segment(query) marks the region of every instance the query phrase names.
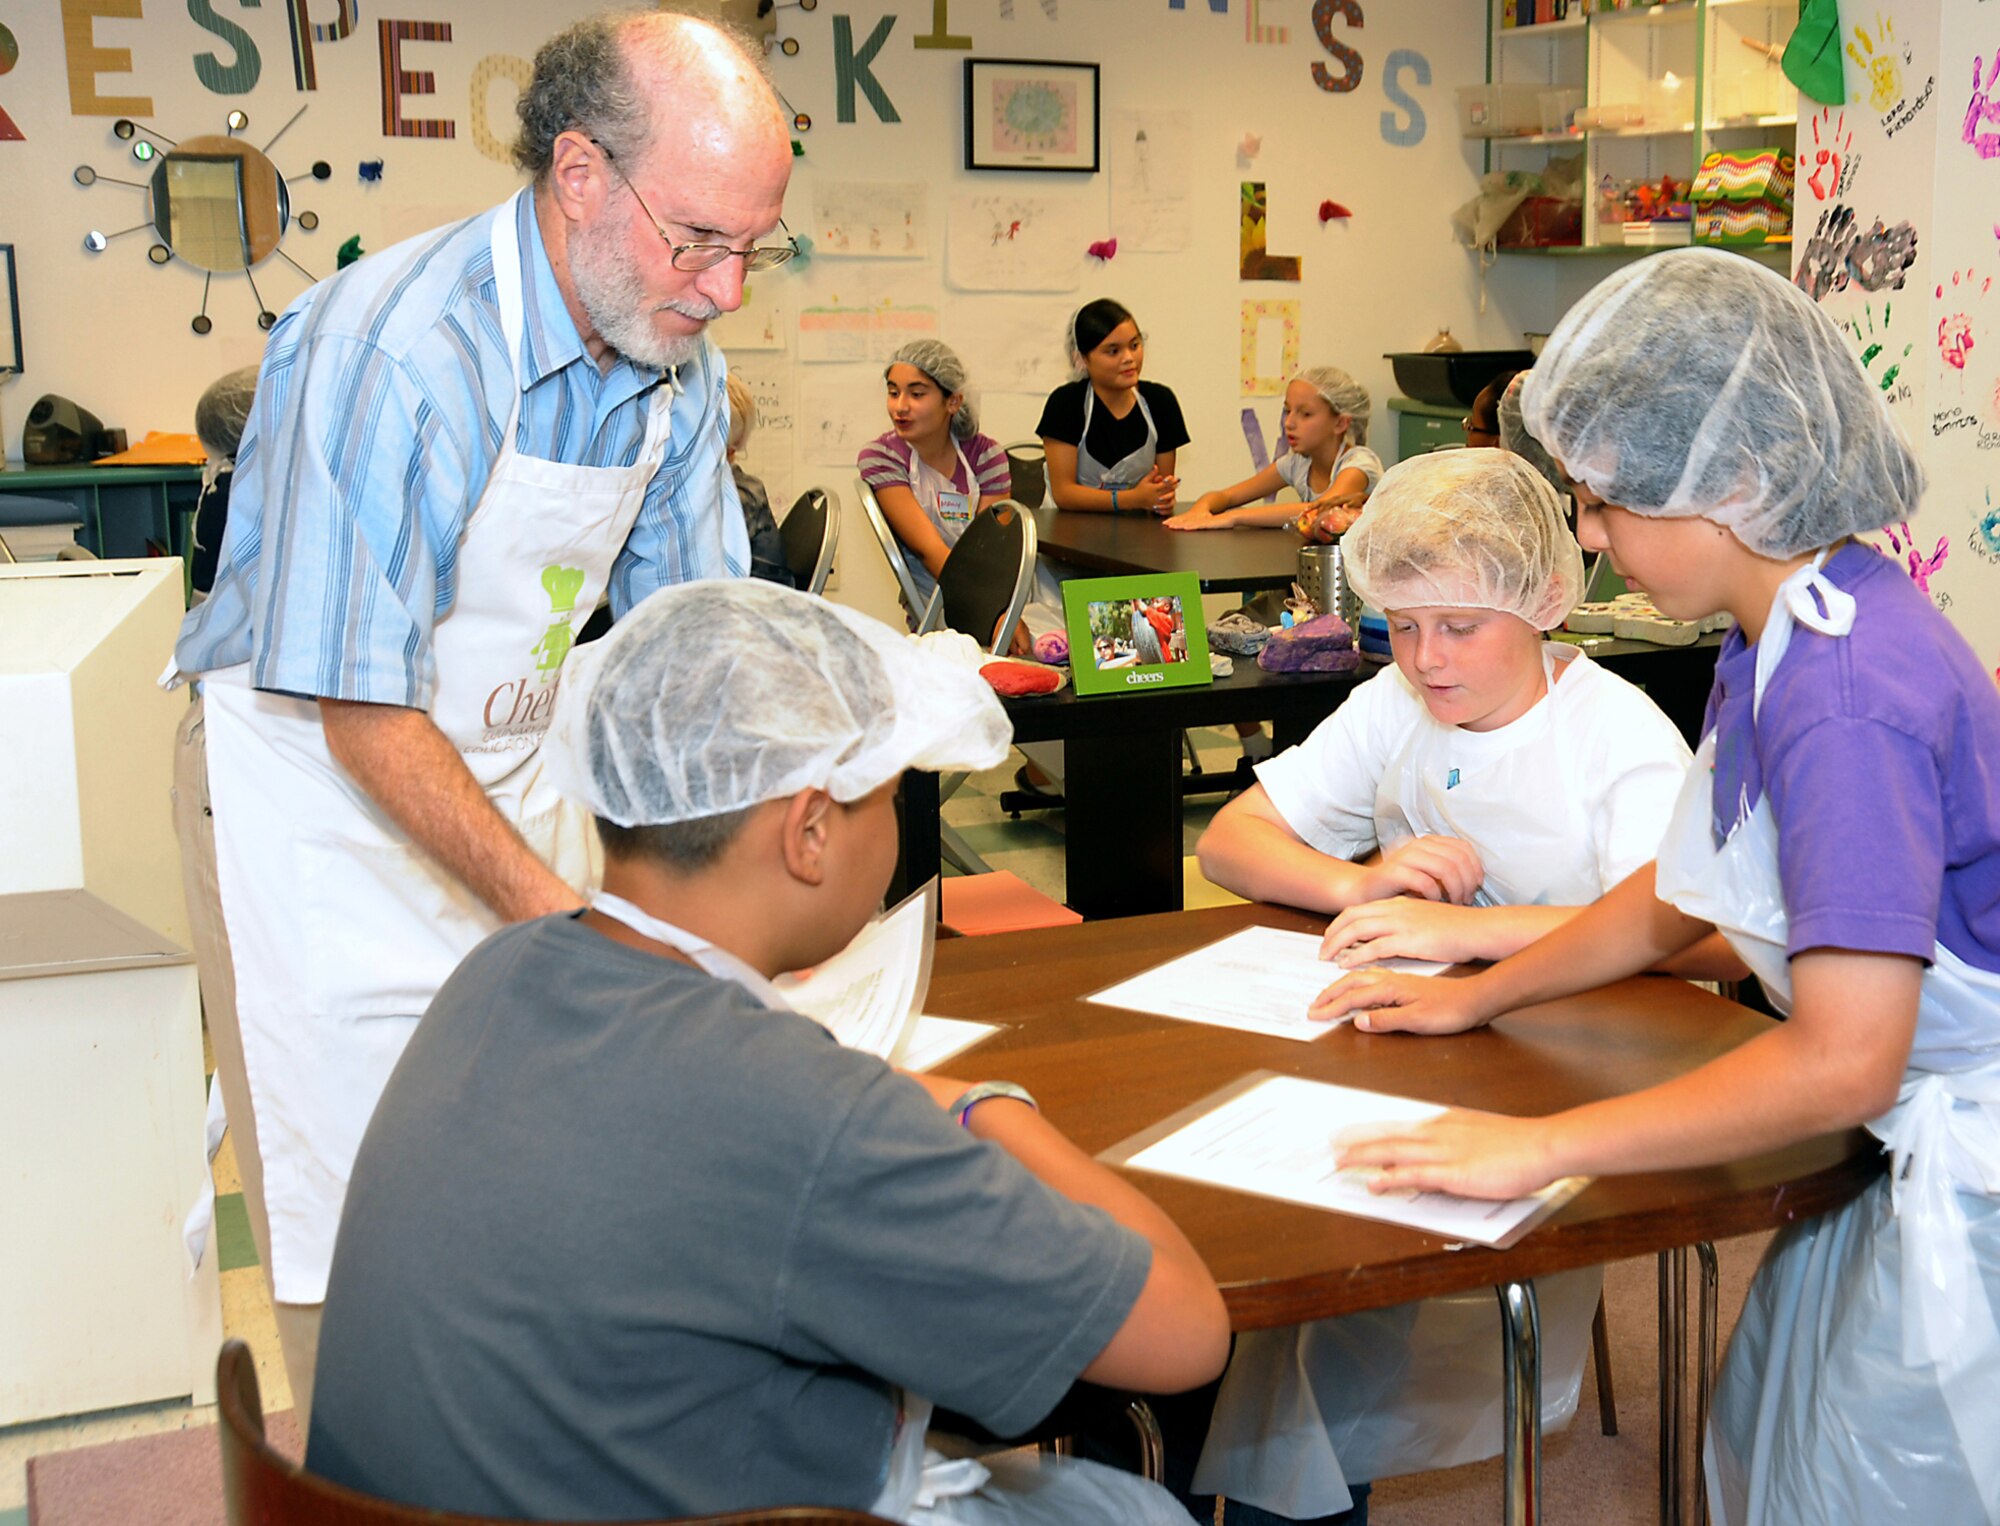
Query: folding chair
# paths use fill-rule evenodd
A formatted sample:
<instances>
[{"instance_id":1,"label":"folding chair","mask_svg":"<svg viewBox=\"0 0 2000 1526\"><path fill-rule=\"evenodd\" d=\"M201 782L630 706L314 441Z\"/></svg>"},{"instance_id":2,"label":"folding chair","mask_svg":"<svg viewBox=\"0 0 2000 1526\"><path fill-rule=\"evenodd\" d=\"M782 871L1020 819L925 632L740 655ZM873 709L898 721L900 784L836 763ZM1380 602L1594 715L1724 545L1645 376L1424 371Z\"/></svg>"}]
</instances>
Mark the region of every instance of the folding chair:
<instances>
[{"instance_id":1,"label":"folding chair","mask_svg":"<svg viewBox=\"0 0 2000 1526\"><path fill-rule=\"evenodd\" d=\"M865 480L857 476L855 483L864 514L894 576L910 624L913 628L922 617L927 601L919 591L901 547L872 489Z\"/></svg>"},{"instance_id":2,"label":"folding chair","mask_svg":"<svg viewBox=\"0 0 2000 1526\"><path fill-rule=\"evenodd\" d=\"M833 568L840 527L841 501L827 488L810 488L796 499L779 528L785 563L798 588L816 595L823 593Z\"/></svg>"}]
</instances>

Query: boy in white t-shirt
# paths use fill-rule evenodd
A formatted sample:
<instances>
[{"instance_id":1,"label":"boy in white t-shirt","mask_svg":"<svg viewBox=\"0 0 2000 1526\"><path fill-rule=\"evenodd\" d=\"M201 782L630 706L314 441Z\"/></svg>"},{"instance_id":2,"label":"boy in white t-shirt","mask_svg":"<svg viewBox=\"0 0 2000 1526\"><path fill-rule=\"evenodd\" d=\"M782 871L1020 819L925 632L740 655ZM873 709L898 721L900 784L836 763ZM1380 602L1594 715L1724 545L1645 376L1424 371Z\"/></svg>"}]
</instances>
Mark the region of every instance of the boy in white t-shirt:
<instances>
[{"instance_id":1,"label":"boy in white t-shirt","mask_svg":"<svg viewBox=\"0 0 2000 1526\"><path fill-rule=\"evenodd\" d=\"M1562 924L1656 854L1691 756L1677 730L1644 694L1570 646L1544 641L1581 595L1583 563L1553 490L1523 459L1497 449L1425 454L1387 471L1343 546L1355 590L1387 615L1395 664L1361 686L1302 744L1260 766L1257 785L1220 811L1197 847L1205 875L1246 897L1336 913L1321 951L1345 965L1398 956L1455 961L1501 959ZM1236 1520L1314 1519L1349 1508L1348 1483L1474 1460L1500 1450L1497 1312L1492 1297L1438 1300L1239 1339L1195 1484L1229 1496ZM1601 1275L1591 1270L1540 1280L1545 1418L1560 1425L1574 1412ZM1691 951L1683 974L1731 967L1713 948Z\"/></svg>"}]
</instances>

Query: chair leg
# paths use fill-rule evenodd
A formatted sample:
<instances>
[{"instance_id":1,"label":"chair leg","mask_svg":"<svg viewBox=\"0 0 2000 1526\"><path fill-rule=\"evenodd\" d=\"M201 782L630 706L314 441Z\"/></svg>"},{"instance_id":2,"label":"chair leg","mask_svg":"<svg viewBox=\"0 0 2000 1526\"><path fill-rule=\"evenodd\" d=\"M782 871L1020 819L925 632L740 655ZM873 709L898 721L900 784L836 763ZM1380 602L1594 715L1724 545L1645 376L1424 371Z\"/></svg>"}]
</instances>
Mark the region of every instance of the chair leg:
<instances>
[{"instance_id":1,"label":"chair leg","mask_svg":"<svg viewBox=\"0 0 2000 1526\"><path fill-rule=\"evenodd\" d=\"M970 847L957 827L939 821L939 844L942 857L962 873L968 875L989 873L991 867Z\"/></svg>"},{"instance_id":2,"label":"chair leg","mask_svg":"<svg viewBox=\"0 0 2000 1526\"><path fill-rule=\"evenodd\" d=\"M1141 1477L1157 1484L1164 1484L1164 1440L1160 1425L1150 1406L1141 1398L1134 1397L1129 1400L1126 1412L1138 1435Z\"/></svg>"},{"instance_id":3,"label":"chair leg","mask_svg":"<svg viewBox=\"0 0 2000 1526\"><path fill-rule=\"evenodd\" d=\"M1601 1293L1592 1324L1592 1345L1602 1434L1608 1437L1617 1435L1618 1431L1605 1302Z\"/></svg>"}]
</instances>

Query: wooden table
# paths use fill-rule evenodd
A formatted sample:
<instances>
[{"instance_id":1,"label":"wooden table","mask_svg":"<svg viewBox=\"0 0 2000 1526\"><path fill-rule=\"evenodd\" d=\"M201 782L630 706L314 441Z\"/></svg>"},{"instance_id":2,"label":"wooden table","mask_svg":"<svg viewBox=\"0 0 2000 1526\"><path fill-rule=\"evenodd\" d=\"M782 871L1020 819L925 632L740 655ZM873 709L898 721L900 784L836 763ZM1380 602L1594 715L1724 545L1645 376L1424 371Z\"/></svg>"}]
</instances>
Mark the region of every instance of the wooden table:
<instances>
[{"instance_id":1,"label":"wooden table","mask_svg":"<svg viewBox=\"0 0 2000 1526\"><path fill-rule=\"evenodd\" d=\"M1199 532L1169 531L1160 518L1149 513L1120 514L1068 512L1046 507L1034 511L1039 553L1079 572L1103 576L1172 572L1195 573L1204 592L1242 592L1287 588L1298 578L1298 552L1304 541L1298 533L1286 527Z\"/></svg>"},{"instance_id":2,"label":"wooden table","mask_svg":"<svg viewBox=\"0 0 2000 1526\"><path fill-rule=\"evenodd\" d=\"M1270 721L1279 749L1299 742L1376 669L1367 663L1356 673L1272 675L1248 658L1237 658L1234 673L1207 686L1082 697L1069 688L1053 695L1006 699L1016 742L1062 740L1064 745L1066 903L1089 919L1176 910L1182 906L1182 734L1186 729L1242 721ZM900 799L902 855L891 891L892 902L939 872L938 778L912 771L904 777Z\"/></svg>"},{"instance_id":3,"label":"wooden table","mask_svg":"<svg viewBox=\"0 0 2000 1526\"><path fill-rule=\"evenodd\" d=\"M1047 1115L1087 1152L1101 1153L1249 1072L1261 1069L1492 1111L1535 1115L1642 1088L1691 1069L1755 1036L1770 1020L1679 981L1645 977L1515 1013L1488 1028L1446 1039L1360 1033L1347 1024L1310 1044L1088 1005L1079 998L1251 923L1317 932L1326 919L1268 906L1235 906L938 943L926 1011L1007 1024L1001 1033L942 1068L963 1078L1006 1077L1031 1089ZM1508 1522L1539 1520L1540 1388L1531 1278L1650 1253L1678 1256L1695 1243L1757 1232L1832 1209L1854 1197L1884 1169L1879 1145L1856 1129L1716 1167L1599 1179L1509 1250L1461 1249L1408 1229L1137 1171L1130 1178L1177 1221L1218 1279L1236 1330L1263 1329L1491 1286L1500 1293L1506 1337ZM1680 1415L1679 1371L1667 1372L1664 1341L1662 1403ZM1663 1476L1670 1443L1678 1460L1678 1432L1662 1423Z\"/></svg>"}]
</instances>

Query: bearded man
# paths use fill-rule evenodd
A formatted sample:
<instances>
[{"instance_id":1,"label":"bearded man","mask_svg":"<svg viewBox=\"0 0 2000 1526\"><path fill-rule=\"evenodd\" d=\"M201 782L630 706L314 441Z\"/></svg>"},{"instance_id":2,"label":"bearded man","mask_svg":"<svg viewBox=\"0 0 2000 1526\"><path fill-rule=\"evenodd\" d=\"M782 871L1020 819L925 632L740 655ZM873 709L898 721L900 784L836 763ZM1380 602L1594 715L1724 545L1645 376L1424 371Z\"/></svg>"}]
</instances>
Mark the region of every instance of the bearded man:
<instances>
[{"instance_id":1,"label":"bearded man","mask_svg":"<svg viewBox=\"0 0 2000 1526\"><path fill-rule=\"evenodd\" d=\"M501 925L580 906L596 871L594 833L544 776L540 747L576 630L606 595L614 618L663 585L748 571L748 537L728 468L724 361L704 325L740 305L744 276L797 252L776 234L792 156L783 112L757 58L723 30L682 15L622 13L582 20L543 46L521 103L517 161L534 182L499 207L366 258L303 294L272 330L237 460L231 514L212 596L186 618L173 672L203 680L177 755L175 793L207 1015L257 1246L269 1275L293 1398L305 1426L328 1265L354 1153L388 1075L436 989L466 953Z\"/></svg>"}]
</instances>

